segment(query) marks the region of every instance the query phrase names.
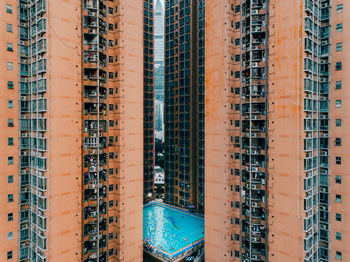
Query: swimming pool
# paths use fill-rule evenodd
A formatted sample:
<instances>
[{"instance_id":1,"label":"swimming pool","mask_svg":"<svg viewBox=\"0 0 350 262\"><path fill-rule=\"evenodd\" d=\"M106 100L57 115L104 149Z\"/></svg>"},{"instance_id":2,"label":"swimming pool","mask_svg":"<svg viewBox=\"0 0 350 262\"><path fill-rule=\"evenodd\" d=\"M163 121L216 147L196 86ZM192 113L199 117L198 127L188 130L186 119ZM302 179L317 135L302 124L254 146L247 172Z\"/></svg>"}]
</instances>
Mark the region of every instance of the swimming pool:
<instances>
[{"instance_id":1,"label":"swimming pool","mask_svg":"<svg viewBox=\"0 0 350 262\"><path fill-rule=\"evenodd\" d=\"M154 202L150 202L144 206L143 213L143 235L144 243L151 248L157 253L163 254L167 257L173 258L185 252L192 247L200 244L204 242L204 221L203 217L187 212L165 204Z\"/></svg>"}]
</instances>

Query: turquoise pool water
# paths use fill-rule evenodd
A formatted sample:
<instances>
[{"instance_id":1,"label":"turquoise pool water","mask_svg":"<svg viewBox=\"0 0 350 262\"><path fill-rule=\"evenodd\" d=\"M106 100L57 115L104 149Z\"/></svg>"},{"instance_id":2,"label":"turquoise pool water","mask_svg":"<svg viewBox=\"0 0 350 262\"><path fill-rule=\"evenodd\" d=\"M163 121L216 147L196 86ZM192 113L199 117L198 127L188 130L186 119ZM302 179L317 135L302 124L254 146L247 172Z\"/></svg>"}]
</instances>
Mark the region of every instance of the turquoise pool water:
<instances>
[{"instance_id":1,"label":"turquoise pool water","mask_svg":"<svg viewBox=\"0 0 350 262\"><path fill-rule=\"evenodd\" d=\"M180 210L167 205L152 202L145 205L143 211L143 235L144 243L150 243L146 246L150 246L157 252L165 254L163 255L174 257L184 252L192 246L200 243L204 241L204 218L185 211Z\"/></svg>"}]
</instances>

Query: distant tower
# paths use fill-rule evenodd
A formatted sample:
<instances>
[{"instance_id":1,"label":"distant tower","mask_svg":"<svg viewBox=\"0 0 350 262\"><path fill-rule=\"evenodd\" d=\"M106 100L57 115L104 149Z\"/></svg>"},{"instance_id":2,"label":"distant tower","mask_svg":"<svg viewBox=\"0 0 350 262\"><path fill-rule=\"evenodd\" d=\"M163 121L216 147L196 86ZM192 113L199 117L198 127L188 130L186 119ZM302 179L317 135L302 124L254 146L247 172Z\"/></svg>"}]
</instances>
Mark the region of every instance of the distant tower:
<instances>
[{"instance_id":1,"label":"distant tower","mask_svg":"<svg viewBox=\"0 0 350 262\"><path fill-rule=\"evenodd\" d=\"M155 19L154 25L154 29L155 35L154 34L155 59L155 100L164 100L164 8L162 4L161 0L156 0L154 17Z\"/></svg>"}]
</instances>

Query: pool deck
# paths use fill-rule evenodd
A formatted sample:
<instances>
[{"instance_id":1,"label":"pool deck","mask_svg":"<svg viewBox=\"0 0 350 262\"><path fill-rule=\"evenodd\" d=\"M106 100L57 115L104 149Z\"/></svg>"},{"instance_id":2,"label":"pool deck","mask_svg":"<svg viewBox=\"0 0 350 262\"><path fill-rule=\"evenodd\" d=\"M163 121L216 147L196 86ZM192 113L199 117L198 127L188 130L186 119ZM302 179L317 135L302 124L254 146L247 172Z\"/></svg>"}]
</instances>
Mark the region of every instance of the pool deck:
<instances>
[{"instance_id":1,"label":"pool deck","mask_svg":"<svg viewBox=\"0 0 350 262\"><path fill-rule=\"evenodd\" d=\"M148 250L144 248L144 252L151 256L156 258L160 260L161 261L175 261L173 262L181 261L186 256L200 248L203 244L204 242L204 237L172 253L169 253L163 250L153 247L154 251ZM204 219L204 216L200 214L189 212L188 210L181 208L162 203L154 201L152 201L148 203L143 206L146 207L152 205L158 205L164 207L169 208L193 217L200 218Z\"/></svg>"}]
</instances>

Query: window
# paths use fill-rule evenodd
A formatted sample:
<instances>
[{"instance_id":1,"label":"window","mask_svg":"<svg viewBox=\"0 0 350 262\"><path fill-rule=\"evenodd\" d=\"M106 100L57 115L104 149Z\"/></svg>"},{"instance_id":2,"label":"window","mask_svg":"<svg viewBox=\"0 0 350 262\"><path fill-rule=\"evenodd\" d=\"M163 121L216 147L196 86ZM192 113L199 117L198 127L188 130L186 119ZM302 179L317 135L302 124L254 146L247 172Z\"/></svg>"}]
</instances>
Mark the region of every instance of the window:
<instances>
[{"instance_id":1,"label":"window","mask_svg":"<svg viewBox=\"0 0 350 262\"><path fill-rule=\"evenodd\" d=\"M13 100L8 100L8 108L13 108Z\"/></svg>"},{"instance_id":2,"label":"window","mask_svg":"<svg viewBox=\"0 0 350 262\"><path fill-rule=\"evenodd\" d=\"M14 180L14 176L13 175L9 175L8 177L8 181L9 185L11 182L12 184Z\"/></svg>"},{"instance_id":3,"label":"window","mask_svg":"<svg viewBox=\"0 0 350 262\"><path fill-rule=\"evenodd\" d=\"M13 52L13 44L11 43L7 43L7 51Z\"/></svg>"},{"instance_id":4,"label":"window","mask_svg":"<svg viewBox=\"0 0 350 262\"><path fill-rule=\"evenodd\" d=\"M113 40L109 40L109 46L112 47L113 47Z\"/></svg>"},{"instance_id":5,"label":"window","mask_svg":"<svg viewBox=\"0 0 350 262\"><path fill-rule=\"evenodd\" d=\"M13 156L9 156L8 159L8 165L13 165L14 163L14 161Z\"/></svg>"},{"instance_id":6,"label":"window","mask_svg":"<svg viewBox=\"0 0 350 262\"><path fill-rule=\"evenodd\" d=\"M113 120L109 120L109 127L113 127L114 125L114 121Z\"/></svg>"},{"instance_id":7,"label":"window","mask_svg":"<svg viewBox=\"0 0 350 262\"><path fill-rule=\"evenodd\" d=\"M240 60L240 55L235 55L235 62L239 62Z\"/></svg>"},{"instance_id":8,"label":"window","mask_svg":"<svg viewBox=\"0 0 350 262\"><path fill-rule=\"evenodd\" d=\"M114 30L113 29L113 24L110 24L110 22L108 26L110 31Z\"/></svg>"},{"instance_id":9,"label":"window","mask_svg":"<svg viewBox=\"0 0 350 262\"><path fill-rule=\"evenodd\" d=\"M110 200L109 203L109 207L113 207L113 200Z\"/></svg>"},{"instance_id":10,"label":"window","mask_svg":"<svg viewBox=\"0 0 350 262\"><path fill-rule=\"evenodd\" d=\"M14 88L14 84L13 81L8 81L7 84L7 88L9 89L13 89Z\"/></svg>"},{"instance_id":11,"label":"window","mask_svg":"<svg viewBox=\"0 0 350 262\"><path fill-rule=\"evenodd\" d=\"M7 65L7 70L12 71L13 69L13 63L12 62L8 62Z\"/></svg>"},{"instance_id":12,"label":"window","mask_svg":"<svg viewBox=\"0 0 350 262\"><path fill-rule=\"evenodd\" d=\"M235 224L239 225L240 223L239 217L238 219L236 216L235 220Z\"/></svg>"},{"instance_id":13,"label":"window","mask_svg":"<svg viewBox=\"0 0 350 262\"><path fill-rule=\"evenodd\" d=\"M341 165L341 157L336 157L336 163L337 165Z\"/></svg>"},{"instance_id":14,"label":"window","mask_svg":"<svg viewBox=\"0 0 350 262\"><path fill-rule=\"evenodd\" d=\"M8 251L7 254L7 259L9 260L13 258L13 251Z\"/></svg>"},{"instance_id":15,"label":"window","mask_svg":"<svg viewBox=\"0 0 350 262\"><path fill-rule=\"evenodd\" d=\"M8 222L14 221L13 220L13 213L8 213Z\"/></svg>"},{"instance_id":16,"label":"window","mask_svg":"<svg viewBox=\"0 0 350 262\"><path fill-rule=\"evenodd\" d=\"M14 201L14 197L13 194L8 194L8 202L10 203Z\"/></svg>"},{"instance_id":17,"label":"window","mask_svg":"<svg viewBox=\"0 0 350 262\"><path fill-rule=\"evenodd\" d=\"M13 24L7 24L7 32L13 32L12 25Z\"/></svg>"},{"instance_id":18,"label":"window","mask_svg":"<svg viewBox=\"0 0 350 262\"><path fill-rule=\"evenodd\" d=\"M338 52L342 51L342 43L336 43L336 51Z\"/></svg>"},{"instance_id":19,"label":"window","mask_svg":"<svg viewBox=\"0 0 350 262\"><path fill-rule=\"evenodd\" d=\"M113 8L109 7L108 11L109 9L109 14L113 14L113 10L114 12Z\"/></svg>"},{"instance_id":20,"label":"window","mask_svg":"<svg viewBox=\"0 0 350 262\"><path fill-rule=\"evenodd\" d=\"M342 32L343 28L343 24L341 23L339 24L337 24L336 27L336 31L338 32Z\"/></svg>"},{"instance_id":21,"label":"window","mask_svg":"<svg viewBox=\"0 0 350 262\"><path fill-rule=\"evenodd\" d=\"M339 90L337 89L342 89L342 81L336 81L336 84L335 89L336 89Z\"/></svg>"},{"instance_id":22,"label":"window","mask_svg":"<svg viewBox=\"0 0 350 262\"><path fill-rule=\"evenodd\" d=\"M340 213L336 213L336 221L341 222L342 220L342 215Z\"/></svg>"},{"instance_id":23,"label":"window","mask_svg":"<svg viewBox=\"0 0 350 262\"><path fill-rule=\"evenodd\" d=\"M6 12L12 14L12 5L7 4L6 7Z\"/></svg>"},{"instance_id":24,"label":"window","mask_svg":"<svg viewBox=\"0 0 350 262\"><path fill-rule=\"evenodd\" d=\"M336 194L335 199L336 203L341 203L342 202L342 198L340 194Z\"/></svg>"},{"instance_id":25,"label":"window","mask_svg":"<svg viewBox=\"0 0 350 262\"><path fill-rule=\"evenodd\" d=\"M336 119L336 127L341 127L342 123L341 119Z\"/></svg>"},{"instance_id":26,"label":"window","mask_svg":"<svg viewBox=\"0 0 350 262\"><path fill-rule=\"evenodd\" d=\"M234 241L239 241L240 239L240 235L239 234L235 234L234 239L236 240Z\"/></svg>"},{"instance_id":27,"label":"window","mask_svg":"<svg viewBox=\"0 0 350 262\"><path fill-rule=\"evenodd\" d=\"M235 13L239 13L240 11L240 5L236 5L238 6L235 6Z\"/></svg>"},{"instance_id":28,"label":"window","mask_svg":"<svg viewBox=\"0 0 350 262\"><path fill-rule=\"evenodd\" d=\"M341 176L335 176L335 183L337 184L341 184Z\"/></svg>"},{"instance_id":29,"label":"window","mask_svg":"<svg viewBox=\"0 0 350 262\"><path fill-rule=\"evenodd\" d=\"M341 138L335 138L335 145L337 146L341 146L342 145Z\"/></svg>"},{"instance_id":30,"label":"window","mask_svg":"<svg viewBox=\"0 0 350 262\"><path fill-rule=\"evenodd\" d=\"M8 119L8 127L14 127L14 120L12 119Z\"/></svg>"},{"instance_id":31,"label":"window","mask_svg":"<svg viewBox=\"0 0 350 262\"><path fill-rule=\"evenodd\" d=\"M240 88L235 88L235 94L238 95L240 94Z\"/></svg>"},{"instance_id":32,"label":"window","mask_svg":"<svg viewBox=\"0 0 350 262\"><path fill-rule=\"evenodd\" d=\"M240 45L240 39L238 38L236 39L235 40L235 45L238 46Z\"/></svg>"},{"instance_id":33,"label":"window","mask_svg":"<svg viewBox=\"0 0 350 262\"><path fill-rule=\"evenodd\" d=\"M109 218L109 224L113 223L114 219L114 217L112 216L110 217Z\"/></svg>"},{"instance_id":34,"label":"window","mask_svg":"<svg viewBox=\"0 0 350 262\"><path fill-rule=\"evenodd\" d=\"M109 56L109 63L113 63L113 56Z\"/></svg>"},{"instance_id":35,"label":"window","mask_svg":"<svg viewBox=\"0 0 350 262\"><path fill-rule=\"evenodd\" d=\"M114 154L115 153L111 152L109 154L109 159L114 159Z\"/></svg>"},{"instance_id":36,"label":"window","mask_svg":"<svg viewBox=\"0 0 350 262\"><path fill-rule=\"evenodd\" d=\"M236 22L235 25L235 29L240 29L240 22Z\"/></svg>"},{"instance_id":37,"label":"window","mask_svg":"<svg viewBox=\"0 0 350 262\"><path fill-rule=\"evenodd\" d=\"M240 252L236 250L235 251L235 257L239 258L240 256Z\"/></svg>"},{"instance_id":38,"label":"window","mask_svg":"<svg viewBox=\"0 0 350 262\"><path fill-rule=\"evenodd\" d=\"M109 253L108 251L110 257L111 256L112 256L114 252L114 249L109 249Z\"/></svg>"},{"instance_id":39,"label":"window","mask_svg":"<svg viewBox=\"0 0 350 262\"><path fill-rule=\"evenodd\" d=\"M341 108L342 106L342 100L336 100L336 108Z\"/></svg>"},{"instance_id":40,"label":"window","mask_svg":"<svg viewBox=\"0 0 350 262\"><path fill-rule=\"evenodd\" d=\"M240 192L240 187L237 185L235 185L235 192Z\"/></svg>"},{"instance_id":41,"label":"window","mask_svg":"<svg viewBox=\"0 0 350 262\"><path fill-rule=\"evenodd\" d=\"M338 251L336 251L336 259L338 260L342 260L342 252Z\"/></svg>"},{"instance_id":42,"label":"window","mask_svg":"<svg viewBox=\"0 0 350 262\"><path fill-rule=\"evenodd\" d=\"M336 62L335 69L337 71L343 70L342 69L342 62Z\"/></svg>"},{"instance_id":43,"label":"window","mask_svg":"<svg viewBox=\"0 0 350 262\"><path fill-rule=\"evenodd\" d=\"M337 7L337 13L342 13L343 11L343 4L338 4Z\"/></svg>"},{"instance_id":44,"label":"window","mask_svg":"<svg viewBox=\"0 0 350 262\"><path fill-rule=\"evenodd\" d=\"M340 232L336 232L336 240L341 241L342 239L342 234Z\"/></svg>"},{"instance_id":45,"label":"window","mask_svg":"<svg viewBox=\"0 0 350 262\"><path fill-rule=\"evenodd\" d=\"M113 185L109 185L109 191L113 191L114 188Z\"/></svg>"},{"instance_id":46,"label":"window","mask_svg":"<svg viewBox=\"0 0 350 262\"><path fill-rule=\"evenodd\" d=\"M13 238L13 232L8 232L7 235L7 240L12 240Z\"/></svg>"},{"instance_id":47,"label":"window","mask_svg":"<svg viewBox=\"0 0 350 262\"><path fill-rule=\"evenodd\" d=\"M14 138L10 137L9 139L8 137L8 146L13 146L14 144Z\"/></svg>"},{"instance_id":48,"label":"window","mask_svg":"<svg viewBox=\"0 0 350 262\"><path fill-rule=\"evenodd\" d=\"M235 78L238 79L240 78L240 73L241 72L237 71L235 73Z\"/></svg>"}]
</instances>

